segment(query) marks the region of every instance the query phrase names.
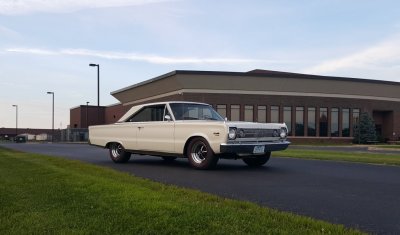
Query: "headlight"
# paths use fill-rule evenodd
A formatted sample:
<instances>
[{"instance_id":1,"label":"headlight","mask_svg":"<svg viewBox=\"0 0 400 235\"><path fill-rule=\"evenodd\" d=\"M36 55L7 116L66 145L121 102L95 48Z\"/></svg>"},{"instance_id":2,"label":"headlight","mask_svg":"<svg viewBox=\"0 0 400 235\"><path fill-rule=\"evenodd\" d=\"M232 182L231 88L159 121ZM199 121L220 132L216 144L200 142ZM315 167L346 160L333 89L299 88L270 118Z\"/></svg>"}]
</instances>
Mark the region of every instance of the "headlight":
<instances>
[{"instance_id":1,"label":"headlight","mask_svg":"<svg viewBox=\"0 0 400 235\"><path fill-rule=\"evenodd\" d=\"M287 137L287 129L283 127L282 126L280 134L280 138L282 138L283 139Z\"/></svg>"},{"instance_id":2,"label":"headlight","mask_svg":"<svg viewBox=\"0 0 400 235\"><path fill-rule=\"evenodd\" d=\"M236 128L230 127L229 129L228 138L229 140L233 140L236 139Z\"/></svg>"}]
</instances>

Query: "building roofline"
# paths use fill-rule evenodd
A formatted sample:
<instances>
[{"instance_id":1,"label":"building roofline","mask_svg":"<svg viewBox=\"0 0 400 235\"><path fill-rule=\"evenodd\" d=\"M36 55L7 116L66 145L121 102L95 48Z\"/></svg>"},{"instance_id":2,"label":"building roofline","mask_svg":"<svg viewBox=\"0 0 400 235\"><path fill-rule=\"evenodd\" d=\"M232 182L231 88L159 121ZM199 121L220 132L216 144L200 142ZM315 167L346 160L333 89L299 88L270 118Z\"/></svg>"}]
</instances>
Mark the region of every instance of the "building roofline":
<instances>
[{"instance_id":1,"label":"building roofline","mask_svg":"<svg viewBox=\"0 0 400 235\"><path fill-rule=\"evenodd\" d=\"M270 77L272 76L276 77L295 78L313 79L330 80L343 81L362 82L379 84L400 85L400 82L382 80L378 80L361 78L348 77L330 76L319 75L309 74L299 73L285 72L269 70L264 70L257 69L242 73L244 74L252 76L266 76Z\"/></svg>"},{"instance_id":2,"label":"building roofline","mask_svg":"<svg viewBox=\"0 0 400 235\"><path fill-rule=\"evenodd\" d=\"M71 110L84 107L93 108L93 107L100 108L104 108L115 105L118 105L116 104L105 106L89 105L82 104L82 105L75 106L70 108L70 110Z\"/></svg>"},{"instance_id":3,"label":"building roofline","mask_svg":"<svg viewBox=\"0 0 400 235\"><path fill-rule=\"evenodd\" d=\"M122 105L122 103L120 102L116 103L115 103L105 106L105 107L109 108L110 107L119 106L117 105Z\"/></svg>"},{"instance_id":4,"label":"building roofline","mask_svg":"<svg viewBox=\"0 0 400 235\"><path fill-rule=\"evenodd\" d=\"M146 80L142 82L117 90L110 93L112 95L134 88L147 84L160 80L164 78L166 78L175 75L180 70L176 70L156 77L148 80Z\"/></svg>"},{"instance_id":5,"label":"building roofline","mask_svg":"<svg viewBox=\"0 0 400 235\"><path fill-rule=\"evenodd\" d=\"M308 74L287 72L276 71L255 69L247 72L237 72L215 71L207 71L185 70L175 70L165 74L156 77L121 89L114 91L110 93L112 95L134 88L138 87L172 76L179 74L194 75L212 75L235 76L263 77L295 78L310 79L328 80L339 81L345 81L367 83L381 84L392 85L396 85L400 86L400 82L389 81L368 79L360 78L346 77L328 76Z\"/></svg>"}]
</instances>

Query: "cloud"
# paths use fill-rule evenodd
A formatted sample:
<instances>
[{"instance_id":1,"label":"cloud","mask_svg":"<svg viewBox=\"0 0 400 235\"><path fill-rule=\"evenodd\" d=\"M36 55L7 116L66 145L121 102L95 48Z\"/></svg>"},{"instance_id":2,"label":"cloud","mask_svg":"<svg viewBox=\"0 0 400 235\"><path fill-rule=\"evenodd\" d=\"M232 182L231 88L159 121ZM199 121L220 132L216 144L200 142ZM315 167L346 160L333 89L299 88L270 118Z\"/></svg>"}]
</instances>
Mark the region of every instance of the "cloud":
<instances>
[{"instance_id":1,"label":"cloud","mask_svg":"<svg viewBox=\"0 0 400 235\"><path fill-rule=\"evenodd\" d=\"M4 26L0 25L0 35L6 37L13 38L17 38L21 35L19 33L11 29Z\"/></svg>"},{"instance_id":2,"label":"cloud","mask_svg":"<svg viewBox=\"0 0 400 235\"><path fill-rule=\"evenodd\" d=\"M397 66L400 62L400 34L393 37L364 50L345 56L344 57L323 62L315 66L308 68L303 71L306 73L310 73L319 74L336 72L336 71L348 69L368 69L372 68L376 69L393 68Z\"/></svg>"},{"instance_id":3,"label":"cloud","mask_svg":"<svg viewBox=\"0 0 400 235\"><path fill-rule=\"evenodd\" d=\"M132 61L145 62L153 64L221 64L230 64L253 63L289 63L285 61L273 60L247 59L249 58L208 58L186 57L169 57L156 55L152 55L132 53L127 53L104 51L98 51L83 49L72 49L50 50L31 48L10 48L5 50L6 52L11 53L15 53L32 54L44 56L60 56L64 55L73 56L79 56L94 57L106 59L117 60L128 60Z\"/></svg>"},{"instance_id":4,"label":"cloud","mask_svg":"<svg viewBox=\"0 0 400 235\"><path fill-rule=\"evenodd\" d=\"M11 52L24 53L29 54L46 55L56 55L59 53L47 50L31 48L10 48L12 49L8 49L4 50L7 52Z\"/></svg>"},{"instance_id":5,"label":"cloud","mask_svg":"<svg viewBox=\"0 0 400 235\"><path fill-rule=\"evenodd\" d=\"M84 9L96 8L119 7L131 6L144 5L148 4L162 2L171 1L173 0L2 0L0 3L0 14L10 15L27 14L35 12L42 12L61 13L78 11Z\"/></svg>"}]
</instances>

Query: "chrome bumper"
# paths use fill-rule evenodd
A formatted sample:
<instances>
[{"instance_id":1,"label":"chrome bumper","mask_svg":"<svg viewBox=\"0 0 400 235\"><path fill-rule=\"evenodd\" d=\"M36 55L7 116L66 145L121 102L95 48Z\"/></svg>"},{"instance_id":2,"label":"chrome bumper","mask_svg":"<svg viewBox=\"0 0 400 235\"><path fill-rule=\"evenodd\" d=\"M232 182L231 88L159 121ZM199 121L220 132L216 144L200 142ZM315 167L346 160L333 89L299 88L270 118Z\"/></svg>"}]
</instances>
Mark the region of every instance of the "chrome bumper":
<instances>
[{"instance_id":1,"label":"chrome bumper","mask_svg":"<svg viewBox=\"0 0 400 235\"><path fill-rule=\"evenodd\" d=\"M290 142L285 140L286 141L266 142L260 142L238 143L225 143L220 145L220 152L223 154L227 153L236 154L254 154L254 151L256 146L264 146L264 153L268 152L275 151L285 150L290 144Z\"/></svg>"}]
</instances>

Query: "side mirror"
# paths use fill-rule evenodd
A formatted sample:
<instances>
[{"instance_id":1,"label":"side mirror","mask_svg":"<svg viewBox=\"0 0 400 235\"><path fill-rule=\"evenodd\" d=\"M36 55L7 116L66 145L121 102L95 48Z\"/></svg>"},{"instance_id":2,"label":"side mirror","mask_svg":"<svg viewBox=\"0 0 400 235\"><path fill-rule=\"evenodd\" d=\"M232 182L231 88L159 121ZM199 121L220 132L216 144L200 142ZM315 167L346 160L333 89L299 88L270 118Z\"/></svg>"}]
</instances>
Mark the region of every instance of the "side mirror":
<instances>
[{"instance_id":1,"label":"side mirror","mask_svg":"<svg viewBox=\"0 0 400 235\"><path fill-rule=\"evenodd\" d=\"M223 119L226 121L228 121L228 118L226 117Z\"/></svg>"},{"instance_id":2,"label":"side mirror","mask_svg":"<svg viewBox=\"0 0 400 235\"><path fill-rule=\"evenodd\" d=\"M167 122L171 121L171 116L169 115L165 115L164 120L169 121Z\"/></svg>"}]
</instances>

